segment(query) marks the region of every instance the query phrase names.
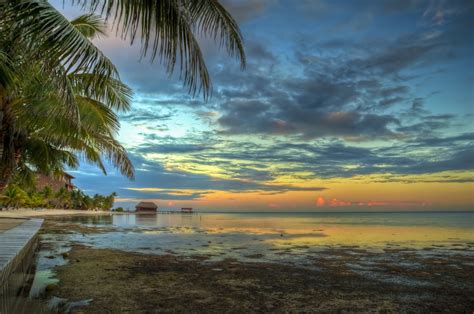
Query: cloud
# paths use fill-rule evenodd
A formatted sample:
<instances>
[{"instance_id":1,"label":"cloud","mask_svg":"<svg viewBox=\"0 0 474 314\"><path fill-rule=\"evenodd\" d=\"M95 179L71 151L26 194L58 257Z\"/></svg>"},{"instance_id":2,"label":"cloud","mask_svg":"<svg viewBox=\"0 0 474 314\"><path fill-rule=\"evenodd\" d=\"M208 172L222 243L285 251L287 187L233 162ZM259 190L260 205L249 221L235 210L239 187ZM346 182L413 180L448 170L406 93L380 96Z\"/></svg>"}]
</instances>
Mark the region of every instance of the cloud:
<instances>
[{"instance_id":1,"label":"cloud","mask_svg":"<svg viewBox=\"0 0 474 314\"><path fill-rule=\"evenodd\" d=\"M109 193L115 189L122 197L179 200L198 199L216 191L255 192L267 195L296 191L316 192L324 189L324 182L346 182L345 177L357 182L422 182L467 183L473 167L472 161L474 137L469 113L472 97L466 90L471 78L466 77L465 69L472 68L472 1L441 2L424 0L335 2L331 1L223 1L240 23L244 33L248 65L242 73L237 62L218 52L209 40L203 40L202 45L214 86L212 98L207 102L189 96L177 76L168 77L161 66L144 60L137 65L139 49L112 37L98 43L117 65L122 76L136 91L132 112L120 116L126 127L122 138L132 141L130 153L137 170L137 181L129 182L113 171L105 178L87 166L81 167L76 182L91 192ZM312 206L359 206L356 201L313 196ZM375 200L362 206L384 206L384 200Z\"/></svg>"},{"instance_id":2,"label":"cloud","mask_svg":"<svg viewBox=\"0 0 474 314\"><path fill-rule=\"evenodd\" d=\"M319 207L324 207L326 203L325 199L323 197L319 196L316 200L316 206Z\"/></svg>"},{"instance_id":3,"label":"cloud","mask_svg":"<svg viewBox=\"0 0 474 314\"><path fill-rule=\"evenodd\" d=\"M342 200L335 198L331 198L326 200L321 196L316 199L316 207L321 207L334 208L341 207L345 208L352 207L391 207L404 208L421 207L430 206L432 202L426 201L352 201Z\"/></svg>"},{"instance_id":4,"label":"cloud","mask_svg":"<svg viewBox=\"0 0 474 314\"><path fill-rule=\"evenodd\" d=\"M165 114L160 114L156 112L158 110L152 110L141 108L134 108L129 113L123 114L120 115L120 120L122 121L137 122L141 122L145 123L149 121L169 120L172 116L173 115L169 113Z\"/></svg>"},{"instance_id":5,"label":"cloud","mask_svg":"<svg viewBox=\"0 0 474 314\"><path fill-rule=\"evenodd\" d=\"M236 20L242 23L246 21L257 17L261 15L273 5L274 5L278 2L275 0L261 0L257 1L249 0L221 0L222 5L227 9Z\"/></svg>"},{"instance_id":6,"label":"cloud","mask_svg":"<svg viewBox=\"0 0 474 314\"><path fill-rule=\"evenodd\" d=\"M190 199L194 197L198 198L210 191L225 191L237 193L244 192L262 192L276 194L292 191L320 191L326 188L317 186L309 187L302 187L286 184L260 183L254 180L244 180L243 177L250 177L247 169L247 174L243 173L242 178L226 179L214 177L210 175L194 173L186 171L167 169L159 162L146 159L136 154L129 154L136 168L136 178L134 182L128 180L112 170L107 177L103 176L78 176L75 183L80 187L87 187L86 192L91 191L95 193L109 193L115 190L121 198L151 198L176 199ZM98 171L95 168L90 168L88 172L93 173ZM175 193L180 190L188 193ZM113 181L113 187L109 184Z\"/></svg>"},{"instance_id":7,"label":"cloud","mask_svg":"<svg viewBox=\"0 0 474 314\"><path fill-rule=\"evenodd\" d=\"M450 126L455 117L447 114L444 119L435 118L425 107L426 99L419 96L413 97L413 84L408 82L420 79L420 72L445 59L450 51L460 50L461 44L448 45L454 41L443 34L437 37L427 37L417 31L386 40L372 40L364 39L354 44L350 40L334 41L327 53L318 53L319 42L313 43L307 39L294 47L291 62L291 71L285 71L289 61L276 58L265 49L261 54L272 60L271 65L260 63L254 68L251 63L245 74L230 72L224 66L217 74L219 86L213 107L221 115L215 120L221 135L243 135L254 134L305 139L337 137L355 141L402 138L407 136L426 135ZM402 5L412 7L412 2Z\"/></svg>"},{"instance_id":8,"label":"cloud","mask_svg":"<svg viewBox=\"0 0 474 314\"><path fill-rule=\"evenodd\" d=\"M213 149L209 146L202 146L198 144L189 144L185 143L171 144L162 143L160 144L144 144L139 147L136 151L144 154L149 153L172 154L181 154L199 152L206 150Z\"/></svg>"}]
</instances>

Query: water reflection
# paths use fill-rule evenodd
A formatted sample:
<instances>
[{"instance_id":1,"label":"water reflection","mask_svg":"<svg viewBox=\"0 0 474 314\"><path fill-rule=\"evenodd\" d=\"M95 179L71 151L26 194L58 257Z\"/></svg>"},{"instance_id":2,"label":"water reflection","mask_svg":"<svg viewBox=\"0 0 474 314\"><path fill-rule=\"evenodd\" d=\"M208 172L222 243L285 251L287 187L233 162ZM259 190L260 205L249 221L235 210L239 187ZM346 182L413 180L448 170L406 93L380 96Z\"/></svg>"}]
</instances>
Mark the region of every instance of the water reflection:
<instances>
[{"instance_id":1,"label":"water reflection","mask_svg":"<svg viewBox=\"0 0 474 314\"><path fill-rule=\"evenodd\" d=\"M349 247L382 251L386 249L416 249L435 248L439 252L443 250L455 250L464 254L473 254L474 236L472 229L472 214L461 213L448 215L427 213L425 219L419 212L415 215L391 213L387 214L336 214L332 215L286 214L209 214L190 215L170 214L142 215L126 214L109 216L95 220L96 225L112 225L110 232L87 235L70 235L69 240L100 248L110 248L149 254L207 255L212 261L227 258L258 261L304 263L309 255L329 249L343 249Z\"/></svg>"},{"instance_id":2,"label":"water reflection","mask_svg":"<svg viewBox=\"0 0 474 314\"><path fill-rule=\"evenodd\" d=\"M123 214L121 215L112 215L112 225L120 227L132 227L155 228L159 228L176 226L191 227L201 227L202 215L174 214Z\"/></svg>"}]
</instances>

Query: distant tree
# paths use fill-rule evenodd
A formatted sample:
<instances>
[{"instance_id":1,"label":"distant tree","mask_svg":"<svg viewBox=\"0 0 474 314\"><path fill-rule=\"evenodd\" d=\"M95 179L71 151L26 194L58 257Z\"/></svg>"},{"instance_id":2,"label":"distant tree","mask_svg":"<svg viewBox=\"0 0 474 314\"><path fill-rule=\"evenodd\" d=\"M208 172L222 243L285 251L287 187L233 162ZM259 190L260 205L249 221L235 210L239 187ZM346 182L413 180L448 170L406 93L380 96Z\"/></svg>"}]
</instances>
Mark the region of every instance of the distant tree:
<instances>
[{"instance_id":1,"label":"distant tree","mask_svg":"<svg viewBox=\"0 0 474 314\"><path fill-rule=\"evenodd\" d=\"M77 189L70 191L71 205L72 208L77 209L81 209L83 206L83 202L84 196L83 192Z\"/></svg>"},{"instance_id":2,"label":"distant tree","mask_svg":"<svg viewBox=\"0 0 474 314\"><path fill-rule=\"evenodd\" d=\"M28 194L23 190L19 187L15 185L8 185L6 189L4 190L2 196L1 194L0 198L3 204L7 207L19 208L20 206L28 204L29 200Z\"/></svg>"},{"instance_id":3,"label":"distant tree","mask_svg":"<svg viewBox=\"0 0 474 314\"><path fill-rule=\"evenodd\" d=\"M118 195L114 192L109 195L103 198L102 206L101 209L106 210L110 210L113 206L115 198Z\"/></svg>"},{"instance_id":4,"label":"distant tree","mask_svg":"<svg viewBox=\"0 0 474 314\"><path fill-rule=\"evenodd\" d=\"M56 200L56 206L59 208L70 208L71 200L71 196L68 190L63 187L62 187L56 192L55 196Z\"/></svg>"},{"instance_id":5,"label":"distant tree","mask_svg":"<svg viewBox=\"0 0 474 314\"><path fill-rule=\"evenodd\" d=\"M42 207L46 206L46 203L44 198L41 193L37 192L34 192L30 194L29 199L29 205L34 208Z\"/></svg>"},{"instance_id":6,"label":"distant tree","mask_svg":"<svg viewBox=\"0 0 474 314\"><path fill-rule=\"evenodd\" d=\"M93 209L93 200L90 196L86 195L84 195L82 201L82 209L86 210L90 210Z\"/></svg>"},{"instance_id":7,"label":"distant tree","mask_svg":"<svg viewBox=\"0 0 474 314\"><path fill-rule=\"evenodd\" d=\"M45 186L41 192L40 190L40 193L42 196L44 200L46 208L47 206L48 208L51 204L51 200L53 196L53 191L50 186Z\"/></svg>"}]
</instances>

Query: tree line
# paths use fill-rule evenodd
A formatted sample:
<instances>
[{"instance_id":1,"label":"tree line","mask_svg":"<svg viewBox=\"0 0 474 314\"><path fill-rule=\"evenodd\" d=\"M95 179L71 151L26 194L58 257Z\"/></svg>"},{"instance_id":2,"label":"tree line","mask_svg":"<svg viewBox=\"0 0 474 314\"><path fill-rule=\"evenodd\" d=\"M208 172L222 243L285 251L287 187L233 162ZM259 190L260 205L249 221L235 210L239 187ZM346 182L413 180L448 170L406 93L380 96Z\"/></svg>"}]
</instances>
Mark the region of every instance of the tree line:
<instances>
[{"instance_id":1,"label":"tree line","mask_svg":"<svg viewBox=\"0 0 474 314\"><path fill-rule=\"evenodd\" d=\"M58 191L53 191L48 185L41 190L34 188L25 189L16 184L9 184L0 196L0 208L8 209L29 208L58 208L69 209L92 210L110 210L113 206L116 195L115 191L109 195L103 195L97 194L90 196L78 189L68 190L62 186Z\"/></svg>"}]
</instances>

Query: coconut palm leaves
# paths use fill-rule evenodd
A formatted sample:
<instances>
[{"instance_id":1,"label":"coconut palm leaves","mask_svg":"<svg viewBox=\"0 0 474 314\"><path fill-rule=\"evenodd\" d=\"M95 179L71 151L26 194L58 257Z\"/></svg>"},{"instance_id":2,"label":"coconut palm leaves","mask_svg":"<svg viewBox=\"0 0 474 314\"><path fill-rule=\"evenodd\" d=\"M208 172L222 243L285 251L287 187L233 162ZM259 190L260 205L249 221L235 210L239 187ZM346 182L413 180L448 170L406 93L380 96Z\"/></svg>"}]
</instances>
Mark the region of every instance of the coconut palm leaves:
<instances>
[{"instance_id":1,"label":"coconut palm leaves","mask_svg":"<svg viewBox=\"0 0 474 314\"><path fill-rule=\"evenodd\" d=\"M4 98L1 102L1 107L4 117L0 135L3 135L2 163L0 164L1 178L6 182L14 173L16 182L31 182L35 172L41 172L51 174L62 173L66 167L77 167L81 159L96 165L106 173L103 158L107 159L127 177L133 178L133 168L125 150L115 138L119 128L119 122L115 111L125 111L129 109L132 90L111 73L117 73L112 64L107 61L97 63L90 67L82 67L81 61L73 61L80 66L50 62L41 58L23 62L30 54L28 49L25 54L17 53L13 59L17 85L4 90ZM68 27L78 29L78 33L90 46L89 38L104 33L104 25L96 16L86 15L74 20ZM62 82L64 89L58 88L58 81ZM33 45L29 48L35 47L41 51L42 47ZM64 97L65 89L68 97ZM104 65L105 71L100 66Z\"/></svg>"},{"instance_id":2,"label":"coconut palm leaves","mask_svg":"<svg viewBox=\"0 0 474 314\"><path fill-rule=\"evenodd\" d=\"M0 199L1 203L7 207L10 207L17 208L27 203L29 199L27 193L16 185L10 185L5 190L1 196L0 194Z\"/></svg>"},{"instance_id":3,"label":"coconut palm leaves","mask_svg":"<svg viewBox=\"0 0 474 314\"><path fill-rule=\"evenodd\" d=\"M18 41L42 53L47 54L48 57L55 65L60 63L66 66L67 72L73 69L77 71L89 70L93 69L95 73L101 74L107 76L117 76L117 72L114 66L106 56L93 44L87 39L91 34L104 33L104 28L99 18L88 15L79 18L71 22L46 1L37 0L35 1L6 1L5 15L0 21L2 27L11 27L11 31L22 35ZM74 27L74 23L79 27Z\"/></svg>"},{"instance_id":4,"label":"coconut palm leaves","mask_svg":"<svg viewBox=\"0 0 474 314\"><path fill-rule=\"evenodd\" d=\"M106 27L99 17L88 13L70 22L45 0L2 0L0 6L0 191L15 172L22 173L26 179L32 171L42 170L49 172L61 171L65 166L76 166L79 157L97 165L105 172L103 157L109 160L126 176L133 177L133 168L124 149L114 137L118 131L119 125L115 111L124 111L129 109L132 92L120 79L117 70L108 58L91 42L91 38L104 36ZM79 5L93 13L98 12L111 21L116 32L133 43L140 40L142 48L142 57L147 56L164 64L170 75L179 63L181 77L191 93L203 92L205 99L210 94L211 82L198 41L199 37L210 37L245 66L245 58L241 34L235 21L217 0L72 0L73 4Z\"/></svg>"},{"instance_id":5,"label":"coconut palm leaves","mask_svg":"<svg viewBox=\"0 0 474 314\"><path fill-rule=\"evenodd\" d=\"M239 59L241 66L245 66L245 56L242 37L237 24L233 18L217 0L142 0L138 1L122 0L72 0L73 4L79 5L91 12L101 12L112 24L116 32L132 44L138 40L141 44L141 57L149 56L152 60L156 60L165 65L168 72L172 74L178 62L181 77L191 93L203 92L204 97L208 96L212 86L209 74L198 41L199 37L209 37L213 39L231 55ZM6 15L10 21L17 21L27 36L33 37L42 42L42 47L57 60L80 68L97 66L103 70L105 75L117 74L107 64L101 53L84 42L78 34L89 35L88 31L93 31L93 26L90 19L87 28L83 27L81 21L74 21L79 27L72 31L68 26L67 22L48 2L39 0L19 1L7 0L8 8Z\"/></svg>"},{"instance_id":6,"label":"coconut palm leaves","mask_svg":"<svg viewBox=\"0 0 474 314\"><path fill-rule=\"evenodd\" d=\"M11 62L7 54L0 49L0 89L4 89L5 88L11 83L13 76L13 71Z\"/></svg>"},{"instance_id":7,"label":"coconut palm leaves","mask_svg":"<svg viewBox=\"0 0 474 314\"><path fill-rule=\"evenodd\" d=\"M22 137L18 137L18 146L25 161L24 166L30 165L31 171L54 172L61 170L64 166L75 167L79 163L76 156L96 165L106 173L102 158L106 158L112 163L127 177L133 178L133 168L125 150L114 137L118 133L119 127L118 118L114 110L128 110L130 101L131 93L129 88L118 80L110 78L94 88L88 88L88 84L84 84L82 79L86 74L68 74L68 79L71 81L78 113L79 121L69 115L67 109L59 103L60 99L54 93L49 92L41 98L35 93L31 96L25 93L25 101L19 101L12 104L12 111L16 117L17 132L26 134ZM36 90L39 86L34 87L34 82L29 82L23 90ZM47 85L42 84L43 88L49 90ZM88 72L87 76L94 76ZM95 79L91 78L87 80L93 81ZM36 156L42 156L38 160Z\"/></svg>"}]
</instances>

